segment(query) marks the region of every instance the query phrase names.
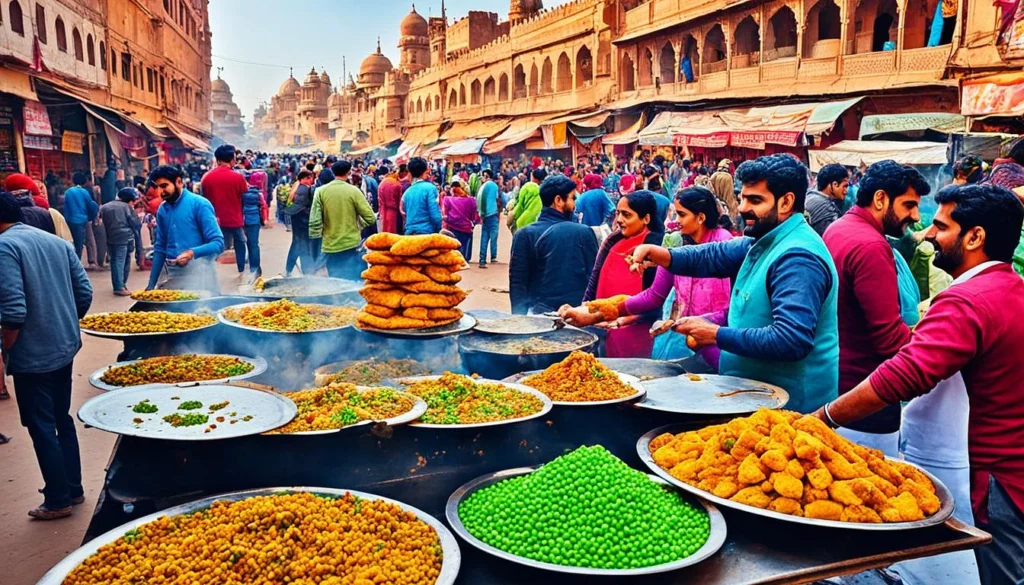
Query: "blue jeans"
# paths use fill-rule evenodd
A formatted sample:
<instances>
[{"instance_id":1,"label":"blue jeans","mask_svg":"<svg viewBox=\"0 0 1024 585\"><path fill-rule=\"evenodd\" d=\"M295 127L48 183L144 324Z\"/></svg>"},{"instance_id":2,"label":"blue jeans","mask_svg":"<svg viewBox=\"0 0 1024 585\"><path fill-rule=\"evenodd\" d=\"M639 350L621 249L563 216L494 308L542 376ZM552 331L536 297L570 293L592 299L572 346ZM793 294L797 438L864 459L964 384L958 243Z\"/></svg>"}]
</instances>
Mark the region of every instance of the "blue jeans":
<instances>
[{"instance_id":1,"label":"blue jeans","mask_svg":"<svg viewBox=\"0 0 1024 585\"><path fill-rule=\"evenodd\" d=\"M109 246L110 259L111 279L114 293L127 288L127 281L131 271L133 240L123 244L113 244Z\"/></svg>"},{"instance_id":2,"label":"blue jeans","mask_svg":"<svg viewBox=\"0 0 1024 585\"><path fill-rule=\"evenodd\" d=\"M144 265L142 263L143 255L143 250L141 230L141 225L134 227L134 256L137 264L140 268Z\"/></svg>"},{"instance_id":3,"label":"blue jeans","mask_svg":"<svg viewBox=\"0 0 1024 585\"><path fill-rule=\"evenodd\" d=\"M73 244L76 255L81 260L82 252L86 244L87 233L86 229L90 229L90 225L87 223L69 223L69 227L73 240Z\"/></svg>"},{"instance_id":4,"label":"blue jeans","mask_svg":"<svg viewBox=\"0 0 1024 585\"><path fill-rule=\"evenodd\" d=\"M21 423L29 433L45 485L43 489L44 505L50 509L59 509L71 506L72 499L83 495L80 455L74 420L71 414L72 362L54 371L43 373L13 373L14 387Z\"/></svg>"},{"instance_id":5,"label":"blue jeans","mask_svg":"<svg viewBox=\"0 0 1024 585\"><path fill-rule=\"evenodd\" d=\"M452 229L454 230L449 230L453 233L460 243L460 251L467 263L471 261L471 257L473 238L473 231L465 232L459 231Z\"/></svg>"},{"instance_id":6,"label":"blue jeans","mask_svg":"<svg viewBox=\"0 0 1024 585\"><path fill-rule=\"evenodd\" d=\"M974 550L982 582L986 585L1012 585L1024 581L1024 511L1018 508L1005 489L997 480L994 475L990 475L988 490L987 521L981 521L976 518L978 528L991 534L993 538L991 543Z\"/></svg>"},{"instance_id":7,"label":"blue jeans","mask_svg":"<svg viewBox=\"0 0 1024 585\"><path fill-rule=\"evenodd\" d=\"M362 260L359 247L348 250L334 253L324 253L322 254L329 277L357 281L361 280L361 274L367 267L366 262Z\"/></svg>"},{"instance_id":8,"label":"blue jeans","mask_svg":"<svg viewBox=\"0 0 1024 585\"><path fill-rule=\"evenodd\" d=\"M312 251L312 243L308 236L308 222L302 220L294 221L294 227L292 231L292 240L288 252L286 262L286 275L290 275L295 268L297 262L301 262L301 267L303 274L313 274L315 271L316 263Z\"/></svg>"},{"instance_id":9,"label":"blue jeans","mask_svg":"<svg viewBox=\"0 0 1024 585\"><path fill-rule=\"evenodd\" d=\"M479 260L481 266L486 265L488 243L490 246L490 256L491 262L496 261L498 247L499 215L495 214L484 218L481 228L480 257Z\"/></svg>"},{"instance_id":10,"label":"blue jeans","mask_svg":"<svg viewBox=\"0 0 1024 585\"><path fill-rule=\"evenodd\" d=\"M257 224L255 225L246 225L244 229L246 240L246 247L248 251L249 270L254 273L259 270L261 266L260 262L261 260L260 256L259 239L261 226Z\"/></svg>"},{"instance_id":11,"label":"blue jeans","mask_svg":"<svg viewBox=\"0 0 1024 585\"><path fill-rule=\"evenodd\" d=\"M243 227L233 228L225 228L221 228L225 241L225 250L233 248L236 256L236 265L239 273L244 272L246 265L246 244L245 231Z\"/></svg>"}]
</instances>

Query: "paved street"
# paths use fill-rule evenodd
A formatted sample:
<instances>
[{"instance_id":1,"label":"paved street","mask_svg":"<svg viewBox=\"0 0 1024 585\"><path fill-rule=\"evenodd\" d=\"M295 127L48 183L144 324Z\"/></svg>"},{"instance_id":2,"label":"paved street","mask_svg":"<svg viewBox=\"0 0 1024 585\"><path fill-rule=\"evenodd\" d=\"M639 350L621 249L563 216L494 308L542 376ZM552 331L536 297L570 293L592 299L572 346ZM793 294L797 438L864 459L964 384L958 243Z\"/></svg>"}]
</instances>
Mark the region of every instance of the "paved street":
<instances>
[{"instance_id":1,"label":"paved street","mask_svg":"<svg viewBox=\"0 0 1024 585\"><path fill-rule=\"evenodd\" d=\"M31 521L26 512L41 503L43 497L35 491L43 485L28 435L19 423L16 400L0 401L0 431L13 437L13 441L0 447L0 562L0 582L4 585L27 585L35 582L53 565L80 545L101 489L105 468L116 436L97 430L85 430L79 423L78 434L81 447L86 503L77 508L71 518L48 522ZM462 309L489 308L509 310L508 294L487 291L485 287L508 289L507 265L511 236L503 226L499 241L499 264L484 270L477 268L475 253L473 267L463 272L462 287L472 291ZM74 373L73 413L84 402L99 392L87 384L89 373L113 362L121 347L120 342L82 335L84 345L75 362ZM264 274L269 277L282 272L291 235L279 225L261 232L261 247ZM94 289L94 299L91 312L127 310L134 301L113 296L109 271L90 273ZM236 272L233 265L219 265L222 286L226 291ZM135 270L129 280L129 288L134 290L145 286L149 274ZM7 378L8 387L13 389L12 380ZM479 229L474 243L479 246Z\"/></svg>"}]
</instances>

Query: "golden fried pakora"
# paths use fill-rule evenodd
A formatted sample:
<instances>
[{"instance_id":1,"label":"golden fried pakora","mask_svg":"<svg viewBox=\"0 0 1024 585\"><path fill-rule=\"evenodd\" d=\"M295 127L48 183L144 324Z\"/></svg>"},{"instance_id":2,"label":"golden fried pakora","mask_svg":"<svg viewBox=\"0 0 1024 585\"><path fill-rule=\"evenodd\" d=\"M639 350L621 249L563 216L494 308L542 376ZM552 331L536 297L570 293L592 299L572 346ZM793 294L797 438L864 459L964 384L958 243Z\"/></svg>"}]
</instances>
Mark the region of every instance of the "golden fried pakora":
<instances>
[{"instance_id":1,"label":"golden fried pakora","mask_svg":"<svg viewBox=\"0 0 1024 585\"><path fill-rule=\"evenodd\" d=\"M460 267L467 263L459 250L452 250L433 257L428 260L431 264L443 266L456 267Z\"/></svg>"},{"instance_id":2,"label":"golden fried pakora","mask_svg":"<svg viewBox=\"0 0 1024 585\"><path fill-rule=\"evenodd\" d=\"M410 307L402 310L402 316L407 318L425 320L429 319L429 313L427 308L423 307Z\"/></svg>"},{"instance_id":3,"label":"golden fried pakora","mask_svg":"<svg viewBox=\"0 0 1024 585\"><path fill-rule=\"evenodd\" d=\"M436 283L443 284L455 284L463 280L460 274L451 271L446 267L433 265L423 267L423 273Z\"/></svg>"},{"instance_id":4,"label":"golden fried pakora","mask_svg":"<svg viewBox=\"0 0 1024 585\"><path fill-rule=\"evenodd\" d=\"M414 283L407 283L402 285L402 288L410 292L419 293L450 294L461 292L463 290L454 285L442 284L430 280Z\"/></svg>"},{"instance_id":5,"label":"golden fried pakora","mask_svg":"<svg viewBox=\"0 0 1024 585\"><path fill-rule=\"evenodd\" d=\"M397 315L397 310L383 306L371 304L368 304L361 308L363 312L382 318L389 318Z\"/></svg>"},{"instance_id":6,"label":"golden fried pakora","mask_svg":"<svg viewBox=\"0 0 1024 585\"><path fill-rule=\"evenodd\" d=\"M603 321L612 321L620 317L619 306L629 298L628 295L617 295L604 299L598 299L584 303L591 314L600 314Z\"/></svg>"},{"instance_id":7,"label":"golden fried pakora","mask_svg":"<svg viewBox=\"0 0 1024 585\"><path fill-rule=\"evenodd\" d=\"M395 255L402 256L415 256L420 255L428 250L458 250L461 246L459 241L453 238L439 234L424 235L402 236L390 247L390 252Z\"/></svg>"},{"instance_id":8,"label":"golden fried pakora","mask_svg":"<svg viewBox=\"0 0 1024 585\"><path fill-rule=\"evenodd\" d=\"M406 265L423 266L431 264L431 261L425 258L410 256L396 256L388 252L376 251L372 251L363 256L363 260L371 265Z\"/></svg>"},{"instance_id":9,"label":"golden fried pakora","mask_svg":"<svg viewBox=\"0 0 1024 585\"><path fill-rule=\"evenodd\" d=\"M377 305L393 309L398 309L402 307L402 299L407 293L401 290L394 289L390 290L379 290L372 288L364 287L357 292L370 304Z\"/></svg>"},{"instance_id":10,"label":"golden fried pakora","mask_svg":"<svg viewBox=\"0 0 1024 585\"><path fill-rule=\"evenodd\" d=\"M357 323L366 327L383 330L410 329L422 328L427 326L427 321L420 319L414 319L398 315L387 318L383 318L367 313L360 312L357 316Z\"/></svg>"},{"instance_id":11,"label":"golden fried pakora","mask_svg":"<svg viewBox=\"0 0 1024 585\"><path fill-rule=\"evenodd\" d=\"M364 245L367 249L377 251L388 251L400 240L405 236L384 232L380 233L374 234L365 240Z\"/></svg>"},{"instance_id":12,"label":"golden fried pakora","mask_svg":"<svg viewBox=\"0 0 1024 585\"><path fill-rule=\"evenodd\" d=\"M450 308L454 307L466 299L466 293L459 292L447 295L426 293L405 294L401 300L401 307L406 308L414 307L439 308Z\"/></svg>"},{"instance_id":13,"label":"golden fried pakora","mask_svg":"<svg viewBox=\"0 0 1024 585\"><path fill-rule=\"evenodd\" d=\"M427 310L428 312L427 319L434 321L438 321L457 320L463 318L463 312L457 308L431 308Z\"/></svg>"},{"instance_id":14,"label":"golden fried pakora","mask_svg":"<svg viewBox=\"0 0 1024 585\"><path fill-rule=\"evenodd\" d=\"M402 265L376 265L370 267L360 275L363 279L381 282L388 282L394 284L402 284L419 282L423 282L429 280L428 276L420 272L414 267Z\"/></svg>"}]
</instances>

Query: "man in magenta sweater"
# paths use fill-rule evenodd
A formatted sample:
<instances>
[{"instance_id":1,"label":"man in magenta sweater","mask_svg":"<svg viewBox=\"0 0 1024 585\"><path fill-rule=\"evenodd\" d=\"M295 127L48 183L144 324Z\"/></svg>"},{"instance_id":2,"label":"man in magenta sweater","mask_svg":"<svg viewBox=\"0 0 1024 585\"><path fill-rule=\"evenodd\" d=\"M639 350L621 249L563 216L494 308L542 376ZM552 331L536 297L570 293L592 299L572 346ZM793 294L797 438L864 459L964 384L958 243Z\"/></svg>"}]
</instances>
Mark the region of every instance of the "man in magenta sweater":
<instances>
[{"instance_id":1,"label":"man in magenta sweater","mask_svg":"<svg viewBox=\"0 0 1024 585\"><path fill-rule=\"evenodd\" d=\"M961 371L970 401L968 440L971 471L971 500L977 526L993 535L992 543L975 550L982 582L986 585L1019 583L1024 577L1024 388L1020 383L1020 365L1024 360L1024 328L1019 326L1019 316L1024 314L1024 280L1013 271L1011 260L1024 223L1024 206L1012 192L994 185L966 185L944 189L935 197L940 207L925 237L936 248L935 265L955 278L952 287L937 295L907 345L849 392L821 408L816 414L833 428L851 424L885 408L927 393L939 382Z\"/></svg>"},{"instance_id":2,"label":"man in magenta sweater","mask_svg":"<svg viewBox=\"0 0 1024 585\"><path fill-rule=\"evenodd\" d=\"M835 263L838 275L839 363L839 396L847 393L910 340L910 329L901 317L901 308L894 251L885 236L900 238L909 226L920 220L918 207L921 197L930 193L930 186L915 168L887 160L870 165L862 180L855 207L826 229L823 239ZM900 420L900 407L898 403L844 429L844 436L858 443L881 450L893 458L898 455ZM910 307L915 313L919 299L915 298Z\"/></svg>"}]
</instances>

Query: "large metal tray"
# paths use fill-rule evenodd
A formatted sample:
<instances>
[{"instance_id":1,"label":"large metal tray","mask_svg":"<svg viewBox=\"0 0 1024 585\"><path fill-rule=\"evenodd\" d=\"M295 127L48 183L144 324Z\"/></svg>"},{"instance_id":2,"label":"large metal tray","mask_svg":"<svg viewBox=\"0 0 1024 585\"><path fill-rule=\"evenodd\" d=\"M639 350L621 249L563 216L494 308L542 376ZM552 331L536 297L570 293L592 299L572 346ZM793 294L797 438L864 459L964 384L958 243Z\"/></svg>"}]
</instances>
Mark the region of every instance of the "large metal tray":
<instances>
[{"instance_id":1,"label":"large metal tray","mask_svg":"<svg viewBox=\"0 0 1024 585\"><path fill-rule=\"evenodd\" d=\"M610 358L604 357L597 359L612 370L637 377L643 382L655 379L678 376L687 373L686 368L678 362L638 358Z\"/></svg>"},{"instance_id":2,"label":"large metal tray","mask_svg":"<svg viewBox=\"0 0 1024 585\"><path fill-rule=\"evenodd\" d=\"M377 495L351 490L314 487L276 487L228 493L198 500L151 514L122 525L95 538L71 553L49 571L38 581L36 585L61 585L66 577L79 565L103 546L117 541L127 532L141 527L166 516L170 517L190 514L207 509L218 501L239 501L255 497L275 495L286 493L307 493L335 497L351 494L366 500L387 502L399 506L433 528L439 537L443 554L441 571L434 585L454 585L461 563L461 552L456 539L443 523L423 511L404 503Z\"/></svg>"},{"instance_id":3,"label":"large metal tray","mask_svg":"<svg viewBox=\"0 0 1024 585\"><path fill-rule=\"evenodd\" d=\"M346 360L330 363L319 367L314 370L314 386L319 387L324 386L327 379L331 376L338 373L348 367L357 364L369 364L377 361L376 358L370 358L366 360ZM428 366L410 358L392 358L395 359L404 359L410 361L414 361L421 366L422 371L413 375L429 375L431 372ZM385 359L381 362L392 361L391 359ZM385 383L384 379L377 383Z\"/></svg>"},{"instance_id":4,"label":"large metal tray","mask_svg":"<svg viewBox=\"0 0 1024 585\"><path fill-rule=\"evenodd\" d=\"M848 530L875 531L898 531L916 529L944 523L953 514L955 502L951 492L939 479L924 469L905 461L899 462L915 467L932 481L941 505L936 514L919 521L895 523L858 523L805 518L762 509L719 497L677 479L656 464L649 450L649 444L656 437L666 432L677 433L693 429L685 424L673 424L657 428L643 435L637 443L637 451L640 457L652 472L674 486L722 506L748 513L792 523Z\"/></svg>"},{"instance_id":5,"label":"large metal tray","mask_svg":"<svg viewBox=\"0 0 1024 585\"><path fill-rule=\"evenodd\" d=\"M368 327L358 323L354 326L361 331L390 338L403 339L432 339L456 335L470 331L476 326L477 322L476 318L468 314L464 314L459 320L445 325L428 328L386 330Z\"/></svg>"},{"instance_id":6,"label":"large metal tray","mask_svg":"<svg viewBox=\"0 0 1024 585\"><path fill-rule=\"evenodd\" d=\"M423 415L428 409L426 402L421 398L405 391L400 393L413 400L413 407L408 411L397 416L386 419L378 420L369 420L361 421L355 424L340 428L314 431L308 431L293 433L284 433L278 434L271 431L264 434L275 436L299 436L333 434L337 433L358 427L379 423L383 423L389 426L396 426L413 422ZM357 391L364 392L381 387L367 387L357 386ZM281 393L286 396L291 393Z\"/></svg>"},{"instance_id":7,"label":"large metal tray","mask_svg":"<svg viewBox=\"0 0 1024 585\"><path fill-rule=\"evenodd\" d=\"M557 330L565 326L564 322L559 319L538 315L515 315L497 319L479 320L474 330L484 333L507 335L536 335Z\"/></svg>"},{"instance_id":8,"label":"large metal tray","mask_svg":"<svg viewBox=\"0 0 1024 585\"><path fill-rule=\"evenodd\" d=\"M552 400L553 405L558 406L581 407L599 406L624 403L640 400L645 396L646 390L637 377L619 372L614 372L620 379L624 383L630 386L635 390L634 394L626 397L600 401L577 402ZM526 378L543 372L543 370L534 370L513 375L503 379L501 383L510 383L521 384Z\"/></svg>"},{"instance_id":9,"label":"large metal tray","mask_svg":"<svg viewBox=\"0 0 1024 585\"><path fill-rule=\"evenodd\" d=\"M260 357L250 357L225 354L198 354L203 356L215 357L236 358L253 366L253 370L244 374L224 378L207 380L183 382L171 384L161 383L142 384L134 386L116 386L105 383L101 378L110 369L133 364L148 358L119 362L106 366L93 372L89 378L89 382L93 387L105 391L117 391L129 388L146 388L156 386L166 386L187 387L201 385L223 384L255 377L265 372L268 366L267 361Z\"/></svg>"},{"instance_id":10,"label":"large metal tray","mask_svg":"<svg viewBox=\"0 0 1024 585\"><path fill-rule=\"evenodd\" d=\"M442 429L461 429L497 426L517 423L542 417L549 413L554 404L549 397L534 389L526 386L494 380L484 379L474 379L474 382L482 384L496 384L537 396L543 403L542 409L536 413L524 417L483 423L463 424L442 424L413 422L409 426L421 428ZM397 383L406 386L422 381L438 379L442 376L432 375L434 376L420 376L403 378L396 380Z\"/></svg>"},{"instance_id":11,"label":"large metal tray","mask_svg":"<svg viewBox=\"0 0 1024 585\"><path fill-rule=\"evenodd\" d=\"M699 498L679 494L692 504L703 507L709 516L710 524L709 537L702 547L689 556L670 563L634 569L602 569L561 565L534 560L512 554L487 544L473 536L465 527L459 518L458 509L462 501L476 491L487 487L503 480L531 473L540 467L522 467L496 472L479 477L460 487L449 497L445 512L448 522L456 533L472 546L494 556L522 565L555 572L585 575L619 577L646 575L668 572L699 563L716 553L724 544L727 532L725 520L720 511L713 505ZM664 485L669 485L655 476L649 476L651 480Z\"/></svg>"},{"instance_id":12,"label":"large metal tray","mask_svg":"<svg viewBox=\"0 0 1024 585\"><path fill-rule=\"evenodd\" d=\"M789 394L784 390L776 386L753 380L729 376L684 374L673 378L663 378L642 382L647 390L646 398L635 407L684 414L707 415L735 415L750 414L761 408L781 409L789 402ZM726 396L722 396L739 390L750 390Z\"/></svg>"},{"instance_id":13,"label":"large metal tray","mask_svg":"<svg viewBox=\"0 0 1024 585\"><path fill-rule=\"evenodd\" d=\"M80 327L81 332L93 336L103 338L119 340L142 338L149 338L187 334L205 330L216 326L220 323L214 322L204 326L188 330L168 332L123 333L116 333L96 331ZM110 314L110 312L93 313L89 316L97 316Z\"/></svg>"},{"instance_id":14,"label":"large metal tray","mask_svg":"<svg viewBox=\"0 0 1024 585\"><path fill-rule=\"evenodd\" d=\"M270 303L275 301L258 301L229 306L219 310L216 315L220 323L235 328L263 334L284 335L303 335L316 334L339 331L353 327L355 323L338 327L305 331L281 331L248 326L227 318L224 313L227 310L237 310ZM313 305L328 308L340 308L335 305L325 305L314 303L299 303L306 305Z\"/></svg>"},{"instance_id":15,"label":"large metal tray","mask_svg":"<svg viewBox=\"0 0 1024 585\"><path fill-rule=\"evenodd\" d=\"M153 439L192 441L215 440L259 434L285 425L297 415L297 408L291 400L275 392L244 387L224 385L207 385L184 388L172 386L156 386L132 388L101 394L87 401L78 411L78 418L85 424L111 433ZM210 415L208 424L176 428L163 421L162 417L174 412L197 412ZM145 399L158 406L158 412L151 414L136 414L131 407ZM199 400L204 407L195 411L177 411L177 405L188 400ZM226 401L230 402L229 406L213 413L209 412L208 405ZM215 421L217 416L235 419L238 423L232 424L227 420L221 423ZM216 424L217 428L208 433L204 432L210 423ZM241 420L245 415L252 415L253 419L247 422ZM132 421L137 417L144 420L139 426ZM236 412L238 416L228 417L230 412Z\"/></svg>"}]
</instances>

